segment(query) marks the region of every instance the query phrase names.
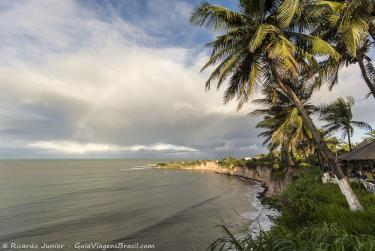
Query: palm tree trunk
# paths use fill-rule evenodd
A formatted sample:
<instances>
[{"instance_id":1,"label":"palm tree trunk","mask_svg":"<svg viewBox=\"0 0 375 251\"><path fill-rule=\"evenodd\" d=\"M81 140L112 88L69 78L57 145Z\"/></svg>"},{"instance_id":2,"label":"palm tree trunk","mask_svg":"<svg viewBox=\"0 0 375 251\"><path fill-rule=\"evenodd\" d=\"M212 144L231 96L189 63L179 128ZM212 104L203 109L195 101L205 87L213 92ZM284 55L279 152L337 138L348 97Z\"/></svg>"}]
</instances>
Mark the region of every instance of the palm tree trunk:
<instances>
[{"instance_id":1,"label":"palm tree trunk","mask_svg":"<svg viewBox=\"0 0 375 251\"><path fill-rule=\"evenodd\" d=\"M289 154L289 165L295 166L296 165L296 161L295 156L292 150Z\"/></svg>"},{"instance_id":2,"label":"palm tree trunk","mask_svg":"<svg viewBox=\"0 0 375 251\"><path fill-rule=\"evenodd\" d=\"M350 136L350 131L348 130L347 129L348 141L350 152L352 151L352 148Z\"/></svg>"},{"instance_id":3,"label":"palm tree trunk","mask_svg":"<svg viewBox=\"0 0 375 251\"><path fill-rule=\"evenodd\" d=\"M367 74L367 73L363 60L363 56L358 53L357 54L356 59L357 59L362 75L363 79L364 79L367 85L370 90L371 93L374 97L375 99L375 87L374 85L369 78Z\"/></svg>"},{"instance_id":4,"label":"palm tree trunk","mask_svg":"<svg viewBox=\"0 0 375 251\"><path fill-rule=\"evenodd\" d=\"M280 157L280 161L283 166L286 165L284 166L288 166L288 152L285 142L283 142L281 148Z\"/></svg>"},{"instance_id":5,"label":"palm tree trunk","mask_svg":"<svg viewBox=\"0 0 375 251\"><path fill-rule=\"evenodd\" d=\"M370 35L373 39L375 42L375 27L371 21L369 24L369 30L368 30Z\"/></svg>"},{"instance_id":6,"label":"palm tree trunk","mask_svg":"<svg viewBox=\"0 0 375 251\"><path fill-rule=\"evenodd\" d=\"M322 165L320 155L320 151L318 151L320 150L316 151L318 161L319 167L321 174L322 176L324 172L324 169Z\"/></svg>"},{"instance_id":7,"label":"palm tree trunk","mask_svg":"<svg viewBox=\"0 0 375 251\"><path fill-rule=\"evenodd\" d=\"M327 162L329 167L336 176L337 177L339 186L342 193L345 197L349 206L350 210L355 211L362 211L363 207L355 194L352 189L347 179L339 165L337 164L336 159L334 155L327 147L323 141L321 135L315 126L312 120L303 106L300 100L293 90L291 89L289 85L278 82L278 84L288 95L300 113L310 131L311 131L313 139L319 150L325 158Z\"/></svg>"}]
</instances>

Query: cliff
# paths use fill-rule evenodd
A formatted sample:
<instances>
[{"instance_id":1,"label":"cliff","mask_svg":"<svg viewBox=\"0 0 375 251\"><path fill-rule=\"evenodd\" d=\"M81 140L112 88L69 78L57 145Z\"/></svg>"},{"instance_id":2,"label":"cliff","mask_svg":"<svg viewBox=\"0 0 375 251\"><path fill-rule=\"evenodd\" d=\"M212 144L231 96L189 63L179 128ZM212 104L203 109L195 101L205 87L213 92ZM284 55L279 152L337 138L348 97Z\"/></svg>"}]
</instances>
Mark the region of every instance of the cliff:
<instances>
[{"instance_id":1,"label":"cliff","mask_svg":"<svg viewBox=\"0 0 375 251\"><path fill-rule=\"evenodd\" d=\"M207 161L199 164L188 166L178 166L179 169L197 170L208 171L212 171L221 174L236 176L245 178L257 181L263 184L266 189L262 195L267 196L271 196L275 194L281 193L292 181L294 176L298 175L301 171L300 169L290 168L284 170L276 179L272 173L272 169L261 165L257 165L256 167L234 167L236 166L226 167L220 166L217 162L213 161Z\"/></svg>"}]
</instances>

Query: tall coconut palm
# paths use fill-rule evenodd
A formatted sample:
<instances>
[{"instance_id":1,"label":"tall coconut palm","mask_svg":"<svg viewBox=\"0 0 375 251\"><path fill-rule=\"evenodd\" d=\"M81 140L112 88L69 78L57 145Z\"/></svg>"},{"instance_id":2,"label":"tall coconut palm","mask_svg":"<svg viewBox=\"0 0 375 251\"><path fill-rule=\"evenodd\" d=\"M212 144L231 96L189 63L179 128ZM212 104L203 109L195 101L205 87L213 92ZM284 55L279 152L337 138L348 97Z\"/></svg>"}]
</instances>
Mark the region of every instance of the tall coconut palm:
<instances>
[{"instance_id":1,"label":"tall coconut palm","mask_svg":"<svg viewBox=\"0 0 375 251\"><path fill-rule=\"evenodd\" d=\"M224 96L224 103L237 98L238 109L251 98L255 90L272 91L277 87L287 94L302 117L307 127L311 132L313 140L325 158L329 166L339 179L340 187L347 200L351 210L362 210L363 208L350 186L340 167L337 165L334 154L325 145L320 134L298 96L293 90L293 83L298 83L300 78L304 78L306 82L320 80L319 71L319 63L315 56L323 56L328 57L334 61L338 61L341 57L332 46L318 37L304 32L317 25L319 18L317 11L311 11L311 0L286 0L282 1L276 0L239 0L239 12L204 2L197 7L191 16L191 21L194 25L205 26L212 30L220 33L215 40L207 45L212 52L209 60L202 70L206 69L211 66L215 66L206 83L206 88L209 89L213 80L217 80L217 88L227 81L227 86Z\"/></svg>"},{"instance_id":2,"label":"tall coconut palm","mask_svg":"<svg viewBox=\"0 0 375 251\"><path fill-rule=\"evenodd\" d=\"M332 103L328 105L322 105L319 110L320 110L320 118L328 123L323 127L327 134L341 130L343 133L343 138L347 137L350 151L352 151L351 135L353 137L354 130L353 126L370 130L372 130L370 125L366 122L358 121L353 120L352 108L354 104L354 100L352 97L348 97L346 102L344 98L339 98Z\"/></svg>"},{"instance_id":3,"label":"tall coconut palm","mask_svg":"<svg viewBox=\"0 0 375 251\"><path fill-rule=\"evenodd\" d=\"M306 126L298 110L293 103L284 92L278 89L272 95L269 93L263 98L254 100L254 103L260 104L267 107L266 108L258 109L250 113L252 115L264 115L263 120L258 123L255 127L266 129L266 130L258 135L266 138L263 144L267 146L270 151L273 151L280 148L282 164L294 164L294 157L298 154L310 154L313 152L314 146L311 141L311 132ZM311 88L307 89L302 85L298 85L299 90L295 90L308 113L311 114L316 111L316 107L308 102L311 97L312 92Z\"/></svg>"},{"instance_id":4,"label":"tall coconut palm","mask_svg":"<svg viewBox=\"0 0 375 251\"><path fill-rule=\"evenodd\" d=\"M375 70L372 64L371 59L368 55L368 51L371 44L370 37L375 41L375 29L373 22L375 19L375 10L373 0L342 0L340 1L317 1L317 5L326 7L327 9L325 13L327 22L317 28L314 32L320 34L328 41L334 43L336 48L342 56L342 63L351 64L358 63L363 78L374 98L375 98ZM335 76L337 74L339 69L338 64L334 64L332 69Z\"/></svg>"}]
</instances>

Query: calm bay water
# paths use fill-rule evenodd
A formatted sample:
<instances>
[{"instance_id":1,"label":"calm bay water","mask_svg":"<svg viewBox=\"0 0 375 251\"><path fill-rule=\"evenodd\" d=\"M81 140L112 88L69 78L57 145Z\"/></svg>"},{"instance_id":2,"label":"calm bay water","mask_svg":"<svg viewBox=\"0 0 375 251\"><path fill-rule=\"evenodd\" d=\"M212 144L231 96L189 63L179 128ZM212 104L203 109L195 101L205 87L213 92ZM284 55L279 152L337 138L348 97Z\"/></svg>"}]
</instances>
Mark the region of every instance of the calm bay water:
<instances>
[{"instance_id":1,"label":"calm bay water","mask_svg":"<svg viewBox=\"0 0 375 251\"><path fill-rule=\"evenodd\" d=\"M203 250L222 233L216 226L222 220L234 229L242 230L251 223L250 219L259 209L251 203L255 200L258 187L249 181L236 178L207 172L157 169L147 166L158 161L147 159L131 160L28 160L0 161L0 243L38 244L47 243L57 243L66 245L61 250L74 250L75 243L87 243L96 242L106 244L121 242L127 243L152 244L156 246L153 250Z\"/></svg>"}]
</instances>

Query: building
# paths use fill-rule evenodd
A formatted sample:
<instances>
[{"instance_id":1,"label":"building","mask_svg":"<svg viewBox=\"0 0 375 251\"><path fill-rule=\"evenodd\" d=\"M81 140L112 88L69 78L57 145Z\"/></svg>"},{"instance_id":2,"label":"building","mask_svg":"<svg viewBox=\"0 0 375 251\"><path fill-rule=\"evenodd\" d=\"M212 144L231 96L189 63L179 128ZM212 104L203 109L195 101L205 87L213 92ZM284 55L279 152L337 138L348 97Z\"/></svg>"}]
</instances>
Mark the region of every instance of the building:
<instances>
[{"instance_id":1,"label":"building","mask_svg":"<svg viewBox=\"0 0 375 251\"><path fill-rule=\"evenodd\" d=\"M363 176L367 173L375 173L375 141L365 140L353 149L351 152L343 154L338 157L339 162L343 170L345 170L348 176L355 174L362 173Z\"/></svg>"}]
</instances>

